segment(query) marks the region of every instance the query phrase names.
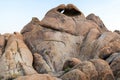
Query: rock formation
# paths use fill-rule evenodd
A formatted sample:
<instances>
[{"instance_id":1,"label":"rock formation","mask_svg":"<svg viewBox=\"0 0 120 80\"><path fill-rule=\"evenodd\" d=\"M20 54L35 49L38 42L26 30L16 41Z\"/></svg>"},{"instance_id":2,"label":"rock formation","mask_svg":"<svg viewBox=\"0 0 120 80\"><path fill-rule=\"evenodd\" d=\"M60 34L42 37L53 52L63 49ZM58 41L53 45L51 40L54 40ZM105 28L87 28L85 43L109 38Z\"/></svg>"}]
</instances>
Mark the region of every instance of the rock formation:
<instances>
[{"instance_id":1,"label":"rock formation","mask_svg":"<svg viewBox=\"0 0 120 80\"><path fill-rule=\"evenodd\" d=\"M56 7L47 12L45 16L41 21L35 17L33 17L31 21L22 29L20 33L8 34L6 34L0 35L0 80L55 80L119 80L120 78L120 38L119 31L117 30L113 32L109 31L105 26L101 19L97 16L93 14L91 14L86 17L84 15L80 10L73 5L71 4L65 5L63 4Z\"/></svg>"}]
</instances>

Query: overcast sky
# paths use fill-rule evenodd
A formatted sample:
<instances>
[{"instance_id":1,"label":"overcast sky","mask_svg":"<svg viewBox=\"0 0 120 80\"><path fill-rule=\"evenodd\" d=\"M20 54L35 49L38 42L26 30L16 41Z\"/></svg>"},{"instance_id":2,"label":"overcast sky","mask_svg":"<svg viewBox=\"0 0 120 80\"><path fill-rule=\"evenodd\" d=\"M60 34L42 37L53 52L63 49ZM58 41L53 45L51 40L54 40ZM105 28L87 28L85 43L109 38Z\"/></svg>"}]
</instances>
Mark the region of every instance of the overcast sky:
<instances>
[{"instance_id":1,"label":"overcast sky","mask_svg":"<svg viewBox=\"0 0 120 80\"><path fill-rule=\"evenodd\" d=\"M61 4L66 4L71 3L75 5L79 8L79 10L83 12L85 16L86 16L91 13L93 13L100 17L101 18L108 29L114 31L115 29L120 30L120 0L1 0L0 3L0 33L13 33L15 31L20 32L21 29L30 21L32 17L38 17L40 21L43 18L47 11Z\"/></svg>"}]
</instances>

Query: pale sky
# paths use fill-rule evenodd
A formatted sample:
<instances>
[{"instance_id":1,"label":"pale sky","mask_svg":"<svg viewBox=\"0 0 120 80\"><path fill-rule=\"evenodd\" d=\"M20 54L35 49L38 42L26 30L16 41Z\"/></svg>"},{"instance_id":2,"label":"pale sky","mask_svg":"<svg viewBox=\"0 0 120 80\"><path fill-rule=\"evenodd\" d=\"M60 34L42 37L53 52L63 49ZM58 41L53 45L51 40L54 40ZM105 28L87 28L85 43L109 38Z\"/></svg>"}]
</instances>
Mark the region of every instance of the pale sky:
<instances>
[{"instance_id":1,"label":"pale sky","mask_svg":"<svg viewBox=\"0 0 120 80\"><path fill-rule=\"evenodd\" d=\"M42 20L47 11L61 4L67 4L71 3L77 6L81 12L83 12L85 16L90 15L88 14L93 13L100 17L106 26L109 30L114 31L115 29L120 30L120 0L1 0L0 3L0 33L12 33L16 31L16 32L20 32L21 29L30 21L31 21L32 17L36 17L40 19L38 20Z\"/></svg>"}]
</instances>

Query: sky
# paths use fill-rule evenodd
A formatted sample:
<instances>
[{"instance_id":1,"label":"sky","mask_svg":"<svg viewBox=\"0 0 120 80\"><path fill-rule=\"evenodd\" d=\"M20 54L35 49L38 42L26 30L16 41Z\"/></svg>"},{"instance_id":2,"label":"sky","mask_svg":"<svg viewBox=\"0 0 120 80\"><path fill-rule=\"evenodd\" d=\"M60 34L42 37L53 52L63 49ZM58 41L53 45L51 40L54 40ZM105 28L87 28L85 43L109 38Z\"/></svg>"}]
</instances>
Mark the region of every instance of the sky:
<instances>
[{"instance_id":1,"label":"sky","mask_svg":"<svg viewBox=\"0 0 120 80\"><path fill-rule=\"evenodd\" d=\"M84 13L85 16L90 15L88 14L93 13L101 18L107 28L112 31L117 30L115 29L120 30L120 0L1 0L0 3L0 33L5 34L3 33L7 33L20 32L23 27L28 23L31 21L32 17L36 17L40 20L42 20L44 16L47 12L48 11L53 8L61 4L67 4L71 3L75 5L80 11Z\"/></svg>"}]
</instances>

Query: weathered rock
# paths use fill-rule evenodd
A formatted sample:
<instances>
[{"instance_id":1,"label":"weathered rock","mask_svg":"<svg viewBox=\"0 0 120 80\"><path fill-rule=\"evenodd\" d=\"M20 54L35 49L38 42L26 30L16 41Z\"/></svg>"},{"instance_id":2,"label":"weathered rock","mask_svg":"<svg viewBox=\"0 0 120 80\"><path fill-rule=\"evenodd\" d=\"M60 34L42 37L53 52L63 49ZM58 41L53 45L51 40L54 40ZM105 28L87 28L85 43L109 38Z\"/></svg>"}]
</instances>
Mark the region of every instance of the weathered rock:
<instances>
[{"instance_id":1,"label":"weathered rock","mask_svg":"<svg viewBox=\"0 0 120 80\"><path fill-rule=\"evenodd\" d=\"M5 37L2 35L0 35L0 56L1 58L3 51L4 53L5 41Z\"/></svg>"},{"instance_id":2,"label":"weathered rock","mask_svg":"<svg viewBox=\"0 0 120 80\"><path fill-rule=\"evenodd\" d=\"M114 54L110 56L107 60L109 63L114 75L116 79L117 80L117 79L120 80L117 78L120 78L120 53L114 53Z\"/></svg>"},{"instance_id":3,"label":"weathered rock","mask_svg":"<svg viewBox=\"0 0 120 80\"><path fill-rule=\"evenodd\" d=\"M106 59L108 57L112 54L119 51L119 44L118 44L120 40L120 36L116 33L112 32L106 32L102 33L100 37L94 42L93 47L92 54L96 54L96 56L102 58L102 59ZM114 44L116 45L113 45Z\"/></svg>"},{"instance_id":4,"label":"weathered rock","mask_svg":"<svg viewBox=\"0 0 120 80\"><path fill-rule=\"evenodd\" d=\"M55 29L50 29L43 27L39 25L39 26L34 28L31 32L26 32L26 34L23 30L21 31L25 33L22 33L24 37L24 39L29 48L32 52L32 53L36 53L40 54L49 66L51 70L51 71L55 72L53 71L61 71L64 63L65 61L73 57L78 57L80 44L81 44L82 38L81 36L77 36L77 37L73 35L66 33L54 30ZM60 64L62 65L59 65Z\"/></svg>"},{"instance_id":5,"label":"weathered rock","mask_svg":"<svg viewBox=\"0 0 120 80\"><path fill-rule=\"evenodd\" d=\"M86 19L83 13L77 9L74 5L70 4L66 5L68 6L62 5L61 5L57 7L52 9L53 10L48 11L48 12L45 16L41 22L41 25L48 28L52 28L59 31L64 32L65 32L76 35L84 35L90 30L88 29L94 28L98 28L98 26L93 22L86 20ZM63 10L63 14L62 12Z\"/></svg>"},{"instance_id":6,"label":"weathered rock","mask_svg":"<svg viewBox=\"0 0 120 80\"><path fill-rule=\"evenodd\" d=\"M96 45L94 46L96 40L100 35L101 34L98 29L94 29L94 28L90 30L83 40L84 40L82 43L80 48L80 52L79 57L82 61L92 59L95 57L96 53L94 50L94 49ZM98 48L98 47L97 46L97 48ZM96 49L95 48L95 50L96 50Z\"/></svg>"},{"instance_id":7,"label":"weathered rock","mask_svg":"<svg viewBox=\"0 0 120 80\"><path fill-rule=\"evenodd\" d=\"M13 33L15 34L12 34L9 38L7 42L7 44L5 48L5 52L4 50L3 54L0 59L0 79L5 79L3 80L8 79L16 78L17 76L24 75L33 74L37 72L32 68L32 63L33 59L32 54L27 47L23 41L22 36L22 35L18 33Z\"/></svg>"},{"instance_id":8,"label":"weathered rock","mask_svg":"<svg viewBox=\"0 0 120 80\"><path fill-rule=\"evenodd\" d=\"M64 80L87 80L86 75L84 73L77 69L73 69L75 70L70 71L62 76L61 79Z\"/></svg>"},{"instance_id":9,"label":"weathered rock","mask_svg":"<svg viewBox=\"0 0 120 80\"><path fill-rule=\"evenodd\" d=\"M73 58L68 60L64 63L63 68L64 71L71 69L69 68L72 68L77 65L81 63L81 61L80 60L76 58Z\"/></svg>"},{"instance_id":10,"label":"weathered rock","mask_svg":"<svg viewBox=\"0 0 120 80\"><path fill-rule=\"evenodd\" d=\"M45 27L52 28L53 28L60 31L67 32L72 34L76 34L76 29L77 27L75 22L74 19L77 20L77 19L80 20L84 20L85 18L86 17L82 14L83 13L79 11L74 5L70 4L69 3L66 7L63 3L62 5L60 5L57 7L50 10L45 16L45 18L43 18L42 22L41 20L41 25ZM63 14L62 12L63 10ZM52 20L52 24L51 22ZM74 18L75 17L77 18Z\"/></svg>"},{"instance_id":11,"label":"weathered rock","mask_svg":"<svg viewBox=\"0 0 120 80\"><path fill-rule=\"evenodd\" d=\"M101 59L94 59L90 61L95 65L95 66L98 73L98 77L97 80L114 80L114 77L111 69L107 62Z\"/></svg>"},{"instance_id":12,"label":"weathered rock","mask_svg":"<svg viewBox=\"0 0 120 80\"><path fill-rule=\"evenodd\" d=\"M89 57L88 54L88 53L92 52L92 49L86 53L83 51L88 48L86 48L81 50L80 48L82 43L86 38L87 34L89 33L88 37L90 41L85 40L90 43L93 40L97 39L101 32L100 28L93 22L89 20L86 20L86 19L82 13L71 4L66 5L68 6L62 5L61 5L49 11L48 12L45 17L41 22L38 19L34 18L29 24L25 26L21 32L23 34L25 42L29 48L32 52L32 53L36 53L40 54L49 66L51 70L51 71L55 72L56 71L58 72L62 70L64 63L67 60L74 57L78 58L79 57L82 55L85 57L81 60L87 60L95 57L91 53L91 57L89 53ZM62 19L65 19L65 23L61 22ZM61 10L64 10L63 14L62 12L61 14ZM75 12L75 13L73 16L72 14ZM91 36L94 34L94 35L92 38ZM76 34L78 35L80 36L76 36ZM68 22L71 21L73 22ZM84 45L86 44L85 42ZM70 23L70 27L69 25ZM34 29L33 27L34 25ZM81 55L80 53L81 51ZM34 24L35 23L37 24ZM86 57L88 58L85 58ZM60 64L62 65L59 65Z\"/></svg>"},{"instance_id":13,"label":"weathered rock","mask_svg":"<svg viewBox=\"0 0 120 80\"><path fill-rule=\"evenodd\" d=\"M85 73L87 80L98 80L98 73L95 67L92 63L88 61L85 61L79 64L72 68L74 69L78 69L84 73Z\"/></svg>"},{"instance_id":14,"label":"weathered rock","mask_svg":"<svg viewBox=\"0 0 120 80\"><path fill-rule=\"evenodd\" d=\"M34 75L21 76L15 79L16 80L62 80L51 76L47 74L32 74Z\"/></svg>"},{"instance_id":15,"label":"weathered rock","mask_svg":"<svg viewBox=\"0 0 120 80\"><path fill-rule=\"evenodd\" d=\"M39 19L35 17L33 17L31 22L26 25L22 30L21 32L23 35L24 31L26 33L31 31L35 29L34 28L38 27L40 23Z\"/></svg>"},{"instance_id":16,"label":"weathered rock","mask_svg":"<svg viewBox=\"0 0 120 80\"><path fill-rule=\"evenodd\" d=\"M48 11L43 20L39 21L38 19L34 17L30 23L29 23L22 29L21 33L23 36L23 40L21 35L16 33L15 34L0 36L0 56L1 54L0 63L0 73L0 77L5 78L3 79L14 78L17 76L22 76L23 79L29 79L29 75L23 78L23 75L27 75L37 73L46 73L50 75L58 77L62 75L61 79L66 80L114 80L114 79L113 73L115 73L114 74L117 78L119 74L119 68L118 68L120 64L115 64L119 61L119 57L113 54L117 53L116 52L120 53L120 36L118 31L116 32L110 32L105 26L101 19L93 14L88 15L90 16L85 17L83 13L77 9L74 5L70 4L66 5L61 5ZM67 73L63 73L67 71L63 71L61 70L66 70L68 67L73 69L69 69ZM111 65L109 66L105 61L101 60L102 59L103 59L107 61ZM32 62L33 62L33 66L35 69L35 71L32 67ZM46 76L42 79L47 79ZM95 58L102 58L100 59L94 59ZM112 68L113 74L111 70L110 67ZM24 38L25 44L23 41ZM34 62L33 60L33 56L34 58ZM37 75L33 75L33 77L35 76ZM113 57L110 56L114 55ZM29 50L30 48L31 52ZM78 60L80 59L81 61ZM91 62L88 61L90 60Z\"/></svg>"},{"instance_id":17,"label":"weathered rock","mask_svg":"<svg viewBox=\"0 0 120 80\"><path fill-rule=\"evenodd\" d=\"M93 60L89 60L92 62L86 61L82 62L74 67L68 72L64 74L61 78L64 80L70 80L68 79L73 80L73 79L76 80L82 80L81 78L77 79L79 78L75 77L75 75L79 75L85 74L85 79L88 80L114 80L114 78L111 68L110 70L110 66L107 64L108 63L103 60L99 59L91 59ZM81 74L79 72L79 71L83 73Z\"/></svg>"},{"instance_id":18,"label":"weathered rock","mask_svg":"<svg viewBox=\"0 0 120 80\"><path fill-rule=\"evenodd\" d=\"M120 56L120 53L113 53L113 54L109 56L106 60L110 65L114 59L119 56Z\"/></svg>"},{"instance_id":19,"label":"weathered rock","mask_svg":"<svg viewBox=\"0 0 120 80\"><path fill-rule=\"evenodd\" d=\"M101 19L100 20L99 16L97 16L94 14L90 14L85 18L94 22L100 27L103 32L109 31L108 30L105 26Z\"/></svg>"},{"instance_id":20,"label":"weathered rock","mask_svg":"<svg viewBox=\"0 0 120 80\"><path fill-rule=\"evenodd\" d=\"M34 55L33 53L33 58L34 60L33 65L36 71L38 71L38 73L46 73L51 72L51 70L49 66L46 62L42 57L42 56L37 53L35 53Z\"/></svg>"}]
</instances>

